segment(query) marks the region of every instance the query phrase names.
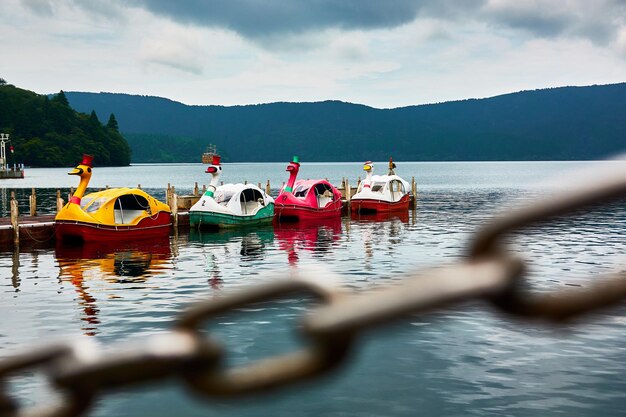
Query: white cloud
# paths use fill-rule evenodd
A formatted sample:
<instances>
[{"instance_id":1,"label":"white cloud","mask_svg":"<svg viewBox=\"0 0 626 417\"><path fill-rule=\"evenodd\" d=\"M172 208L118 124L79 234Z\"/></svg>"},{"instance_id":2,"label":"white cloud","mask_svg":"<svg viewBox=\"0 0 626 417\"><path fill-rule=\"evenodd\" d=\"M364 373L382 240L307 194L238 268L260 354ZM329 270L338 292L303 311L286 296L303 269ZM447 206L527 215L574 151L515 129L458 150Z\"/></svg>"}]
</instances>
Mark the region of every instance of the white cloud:
<instances>
[{"instance_id":1,"label":"white cloud","mask_svg":"<svg viewBox=\"0 0 626 417\"><path fill-rule=\"evenodd\" d=\"M105 91L162 96L190 104L242 104L278 101L311 101L336 99L381 107L392 107L474 97L482 97L520 90L566 85L600 84L626 81L626 31L623 1L602 0L593 4L580 0L515 2L503 0L457 2L421 2L415 16L400 19L397 14L371 23L366 12L348 24L348 12L335 16L304 15L302 5L296 5L299 19L322 19L322 24L310 23L300 32L284 30L256 36L253 31L236 31L250 15L233 9L227 17L230 24L186 23L178 16L165 13L154 14L150 10L119 1L104 4L81 0L5 0L0 3L0 13L5 18L0 30L4 55L11 58L2 62L0 77L13 84L42 93L60 91ZM172 1L172 7L182 7Z\"/></svg>"}]
</instances>

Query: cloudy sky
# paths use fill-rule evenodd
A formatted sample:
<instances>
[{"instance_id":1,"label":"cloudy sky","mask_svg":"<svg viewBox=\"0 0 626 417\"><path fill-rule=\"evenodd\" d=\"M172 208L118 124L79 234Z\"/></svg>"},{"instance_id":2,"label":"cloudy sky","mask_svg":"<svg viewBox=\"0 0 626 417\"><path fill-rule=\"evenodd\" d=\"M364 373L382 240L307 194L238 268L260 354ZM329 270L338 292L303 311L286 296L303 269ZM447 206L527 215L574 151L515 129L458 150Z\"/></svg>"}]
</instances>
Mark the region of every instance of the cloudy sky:
<instances>
[{"instance_id":1,"label":"cloudy sky","mask_svg":"<svg viewBox=\"0 0 626 417\"><path fill-rule=\"evenodd\" d=\"M316 101L334 99L384 108L490 96L522 90L571 85L607 84L626 81L626 0L196 0L1 0L2 24L0 28L0 77L16 86L42 93L69 91L118 92L165 97L188 104L245 104L284 101Z\"/></svg>"}]
</instances>

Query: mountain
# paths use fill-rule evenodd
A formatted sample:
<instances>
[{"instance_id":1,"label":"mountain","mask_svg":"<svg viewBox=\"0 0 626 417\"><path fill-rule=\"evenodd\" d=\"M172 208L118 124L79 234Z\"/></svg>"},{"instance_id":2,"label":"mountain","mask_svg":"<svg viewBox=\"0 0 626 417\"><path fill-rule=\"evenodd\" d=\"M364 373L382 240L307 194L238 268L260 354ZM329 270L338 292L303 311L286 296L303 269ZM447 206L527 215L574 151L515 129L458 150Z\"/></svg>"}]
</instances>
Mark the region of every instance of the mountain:
<instances>
[{"instance_id":1,"label":"mountain","mask_svg":"<svg viewBox=\"0 0 626 417\"><path fill-rule=\"evenodd\" d=\"M63 91L51 98L1 82L0 87L0 132L9 134L11 143L15 150L15 155L8 155L9 164L16 163L24 163L30 166L50 167L63 166L74 166L81 161L83 152L93 154L95 163L99 166L111 166L128 165L130 161L130 147L119 132L115 117L111 114L106 126L100 123L96 113L84 114L77 112L71 108Z\"/></svg>"},{"instance_id":2,"label":"mountain","mask_svg":"<svg viewBox=\"0 0 626 417\"><path fill-rule=\"evenodd\" d=\"M199 162L201 153L208 144L213 144L232 161L288 161L294 153L306 161L337 161L384 160L391 156L398 160L580 160L604 158L626 148L626 83L609 85L581 87L566 87L520 92L483 99L474 99L389 109L381 109L337 101L306 103L276 103L240 106L191 106L163 98L122 94L71 92L66 93L71 106L79 111L118 115L119 126L132 148L134 162Z\"/></svg>"}]
</instances>

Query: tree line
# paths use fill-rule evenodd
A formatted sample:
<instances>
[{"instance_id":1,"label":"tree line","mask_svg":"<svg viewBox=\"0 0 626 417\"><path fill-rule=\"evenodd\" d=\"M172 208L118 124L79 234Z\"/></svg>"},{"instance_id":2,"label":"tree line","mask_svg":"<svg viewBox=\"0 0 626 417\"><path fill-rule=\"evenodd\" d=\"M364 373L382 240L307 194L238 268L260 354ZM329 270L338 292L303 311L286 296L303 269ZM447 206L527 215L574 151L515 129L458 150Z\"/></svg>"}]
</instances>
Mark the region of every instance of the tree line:
<instances>
[{"instance_id":1,"label":"tree line","mask_svg":"<svg viewBox=\"0 0 626 417\"><path fill-rule=\"evenodd\" d=\"M557 88L518 92L485 99L474 99L389 109L377 109L363 105L334 101L310 103L274 103L240 106L189 106L163 98L106 93L66 93L73 107L84 112L95 108L99 113L119 113L120 129L129 140L135 162L197 162L207 144L214 144L233 161L286 161L295 153L306 161L335 161L386 160L391 156L399 160L549 160L600 159L626 149L626 83L609 85Z\"/></svg>"},{"instance_id":2,"label":"tree line","mask_svg":"<svg viewBox=\"0 0 626 417\"><path fill-rule=\"evenodd\" d=\"M91 110L90 114L80 113L71 108L64 91L50 97L15 87L0 78L0 132L9 134L14 151L14 162L23 163L28 166L47 167L73 166L80 162L83 152L94 155L94 163L99 166L117 166L128 165L131 160L131 151L129 145L119 131L119 126L115 115L111 112L107 124L101 123L95 111Z\"/></svg>"}]
</instances>

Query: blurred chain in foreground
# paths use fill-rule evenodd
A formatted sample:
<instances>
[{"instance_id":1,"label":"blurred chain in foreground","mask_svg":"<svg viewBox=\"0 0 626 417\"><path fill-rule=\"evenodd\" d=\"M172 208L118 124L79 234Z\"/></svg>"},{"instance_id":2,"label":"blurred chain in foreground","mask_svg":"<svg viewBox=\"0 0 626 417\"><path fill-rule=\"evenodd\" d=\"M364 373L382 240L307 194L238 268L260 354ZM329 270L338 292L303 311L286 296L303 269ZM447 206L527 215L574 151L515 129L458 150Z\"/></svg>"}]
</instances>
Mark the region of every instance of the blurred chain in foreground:
<instances>
[{"instance_id":1,"label":"blurred chain in foreground","mask_svg":"<svg viewBox=\"0 0 626 417\"><path fill-rule=\"evenodd\" d=\"M179 378L197 393L206 396L235 396L281 387L325 373L338 365L349 353L356 336L365 331L411 314L431 311L470 300L485 300L501 311L521 317L558 322L626 301L626 273L593 277L587 287L539 295L527 294L521 289L524 269L522 261L508 254L500 239L513 232L599 205L626 197L626 174L616 177L594 182L557 197L538 202L529 207L513 210L489 224L476 234L469 249L467 258L456 264L409 274L394 285L353 293L342 290L336 281L324 276L294 272L288 276L274 277L270 282L215 298L192 308L183 314L168 333L148 337L140 345L126 344L102 349L90 340L50 346L20 354L0 362L0 416L22 417L31 416L59 417L83 415L95 399L109 391L164 378ZM310 295L322 303L304 316L298 330L308 342L302 350L269 358L239 367L227 368L224 363L226 353L218 341L206 336L201 325L214 317L256 303L297 296ZM22 406L7 393L8 378L35 371L45 372L49 382L59 393L59 403L28 407Z\"/></svg>"}]
</instances>

